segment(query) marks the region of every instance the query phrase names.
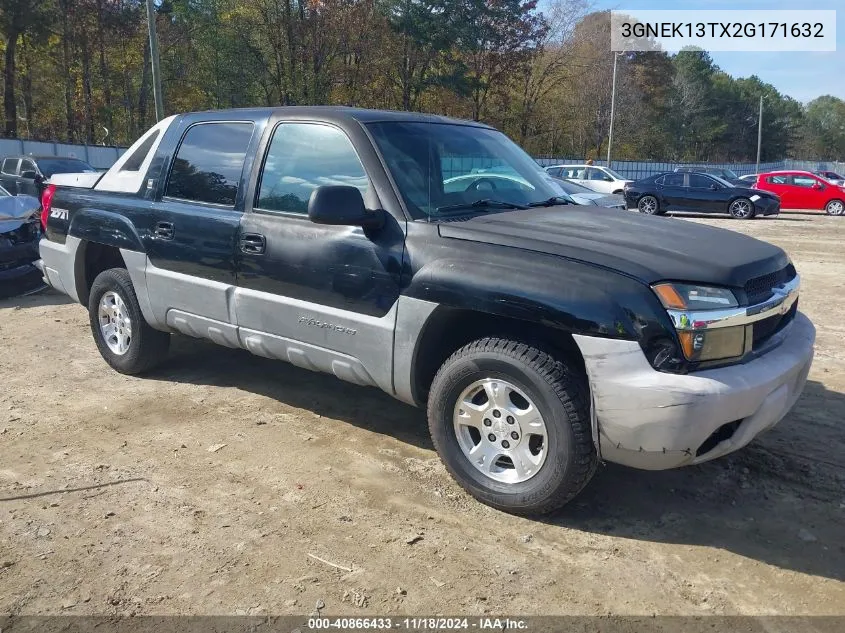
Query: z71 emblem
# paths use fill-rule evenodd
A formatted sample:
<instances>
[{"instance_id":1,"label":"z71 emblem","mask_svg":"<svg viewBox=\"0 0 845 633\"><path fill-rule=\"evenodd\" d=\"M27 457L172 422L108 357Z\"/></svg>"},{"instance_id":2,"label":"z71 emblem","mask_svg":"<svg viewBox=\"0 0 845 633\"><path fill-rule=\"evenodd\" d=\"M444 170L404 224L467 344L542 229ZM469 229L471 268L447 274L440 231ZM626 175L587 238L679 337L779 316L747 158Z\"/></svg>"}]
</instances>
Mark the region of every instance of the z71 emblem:
<instances>
[{"instance_id":1,"label":"z71 emblem","mask_svg":"<svg viewBox=\"0 0 845 633\"><path fill-rule=\"evenodd\" d=\"M65 209L57 208L53 207L51 211L50 217L67 220L69 215L69 211Z\"/></svg>"}]
</instances>

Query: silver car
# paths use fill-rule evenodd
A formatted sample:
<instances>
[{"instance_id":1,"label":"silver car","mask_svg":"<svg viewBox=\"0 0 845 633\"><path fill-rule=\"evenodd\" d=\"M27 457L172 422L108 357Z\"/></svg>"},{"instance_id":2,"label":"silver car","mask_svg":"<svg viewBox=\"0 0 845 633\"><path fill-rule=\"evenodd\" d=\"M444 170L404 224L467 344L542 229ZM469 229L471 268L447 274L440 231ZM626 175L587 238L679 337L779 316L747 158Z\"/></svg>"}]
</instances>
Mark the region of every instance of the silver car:
<instances>
[{"instance_id":1,"label":"silver car","mask_svg":"<svg viewBox=\"0 0 845 633\"><path fill-rule=\"evenodd\" d=\"M566 179L560 178L556 178L557 182L570 196L578 205L592 205L611 208L625 209L626 205L624 197L618 194L607 194L595 191Z\"/></svg>"}]
</instances>

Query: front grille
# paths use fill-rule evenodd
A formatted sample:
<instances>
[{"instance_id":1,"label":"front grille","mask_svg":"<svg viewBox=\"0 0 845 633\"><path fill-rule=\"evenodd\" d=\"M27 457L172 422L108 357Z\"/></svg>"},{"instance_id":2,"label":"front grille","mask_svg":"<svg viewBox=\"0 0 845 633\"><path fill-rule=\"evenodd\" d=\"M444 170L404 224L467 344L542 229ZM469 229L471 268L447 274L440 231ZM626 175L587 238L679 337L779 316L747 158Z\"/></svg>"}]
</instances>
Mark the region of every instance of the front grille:
<instances>
[{"instance_id":1,"label":"front grille","mask_svg":"<svg viewBox=\"0 0 845 633\"><path fill-rule=\"evenodd\" d=\"M38 218L34 218L24 223L16 229L2 234L3 238L8 239L10 244L14 246L31 242L37 240L40 235L40 224Z\"/></svg>"},{"instance_id":2,"label":"front grille","mask_svg":"<svg viewBox=\"0 0 845 633\"><path fill-rule=\"evenodd\" d=\"M782 329L794 318L797 311L798 302L796 300L791 307L788 312L782 315L778 314L758 321L753 324L753 350L759 349L770 337Z\"/></svg>"},{"instance_id":3,"label":"front grille","mask_svg":"<svg viewBox=\"0 0 845 633\"><path fill-rule=\"evenodd\" d=\"M796 275L796 271L793 265L790 264L779 271L751 279L746 283L744 287L748 300L748 305L754 305L767 300L773 295L772 288L782 285L792 280Z\"/></svg>"}]
</instances>

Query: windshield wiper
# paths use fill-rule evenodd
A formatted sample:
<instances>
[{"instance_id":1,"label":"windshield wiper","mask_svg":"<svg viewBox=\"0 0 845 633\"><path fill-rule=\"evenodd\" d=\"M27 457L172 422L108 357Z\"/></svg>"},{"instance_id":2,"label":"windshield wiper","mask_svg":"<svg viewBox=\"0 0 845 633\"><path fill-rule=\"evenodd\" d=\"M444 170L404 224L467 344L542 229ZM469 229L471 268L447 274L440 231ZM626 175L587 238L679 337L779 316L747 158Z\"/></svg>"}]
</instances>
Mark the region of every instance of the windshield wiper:
<instances>
[{"instance_id":1,"label":"windshield wiper","mask_svg":"<svg viewBox=\"0 0 845 633\"><path fill-rule=\"evenodd\" d=\"M487 198L483 198L470 203L461 203L442 206L435 209L437 213L485 208L519 209L524 210L529 208L528 206L521 204Z\"/></svg>"},{"instance_id":2,"label":"windshield wiper","mask_svg":"<svg viewBox=\"0 0 845 633\"><path fill-rule=\"evenodd\" d=\"M529 203L528 207L547 207L564 204L572 204L569 200L561 196L555 196L543 201Z\"/></svg>"}]
</instances>

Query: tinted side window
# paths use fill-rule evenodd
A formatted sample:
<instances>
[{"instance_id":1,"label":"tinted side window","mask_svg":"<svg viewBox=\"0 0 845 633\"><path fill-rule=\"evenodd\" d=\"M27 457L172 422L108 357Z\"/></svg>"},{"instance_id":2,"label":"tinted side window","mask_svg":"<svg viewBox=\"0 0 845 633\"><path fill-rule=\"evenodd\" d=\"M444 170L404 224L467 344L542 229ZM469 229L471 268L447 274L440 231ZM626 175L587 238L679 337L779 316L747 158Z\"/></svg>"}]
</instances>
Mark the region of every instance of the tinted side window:
<instances>
[{"instance_id":1,"label":"tinted side window","mask_svg":"<svg viewBox=\"0 0 845 633\"><path fill-rule=\"evenodd\" d=\"M692 188L697 188L701 189L708 188L715 182L708 177L698 174L689 174L689 186Z\"/></svg>"},{"instance_id":2,"label":"tinted side window","mask_svg":"<svg viewBox=\"0 0 845 633\"><path fill-rule=\"evenodd\" d=\"M26 171L36 171L36 166L31 160L27 159L22 159L19 169L19 173L22 174Z\"/></svg>"},{"instance_id":3,"label":"tinted side window","mask_svg":"<svg viewBox=\"0 0 845 633\"><path fill-rule=\"evenodd\" d=\"M663 182L663 186L672 187L684 187L684 173L672 173L664 176Z\"/></svg>"},{"instance_id":4,"label":"tinted side window","mask_svg":"<svg viewBox=\"0 0 845 633\"><path fill-rule=\"evenodd\" d=\"M767 182L771 184L789 184L789 177L784 175L778 175L774 176L768 176L766 179Z\"/></svg>"},{"instance_id":5,"label":"tinted side window","mask_svg":"<svg viewBox=\"0 0 845 633\"><path fill-rule=\"evenodd\" d=\"M17 174L18 159L10 159L8 158L3 161L2 167L0 170L4 173L11 175Z\"/></svg>"},{"instance_id":6,"label":"tinted side window","mask_svg":"<svg viewBox=\"0 0 845 633\"><path fill-rule=\"evenodd\" d=\"M171 197L226 206L234 206L248 145L253 132L253 123L214 122L192 125L185 134L177 152L164 195Z\"/></svg>"},{"instance_id":7,"label":"tinted side window","mask_svg":"<svg viewBox=\"0 0 845 633\"><path fill-rule=\"evenodd\" d=\"M320 185L350 185L358 188L364 196L369 186L369 180L349 138L339 129L327 125L307 123L283 123L277 127L272 138L262 172L257 199L255 206L261 209L306 214L310 195Z\"/></svg>"}]
</instances>

